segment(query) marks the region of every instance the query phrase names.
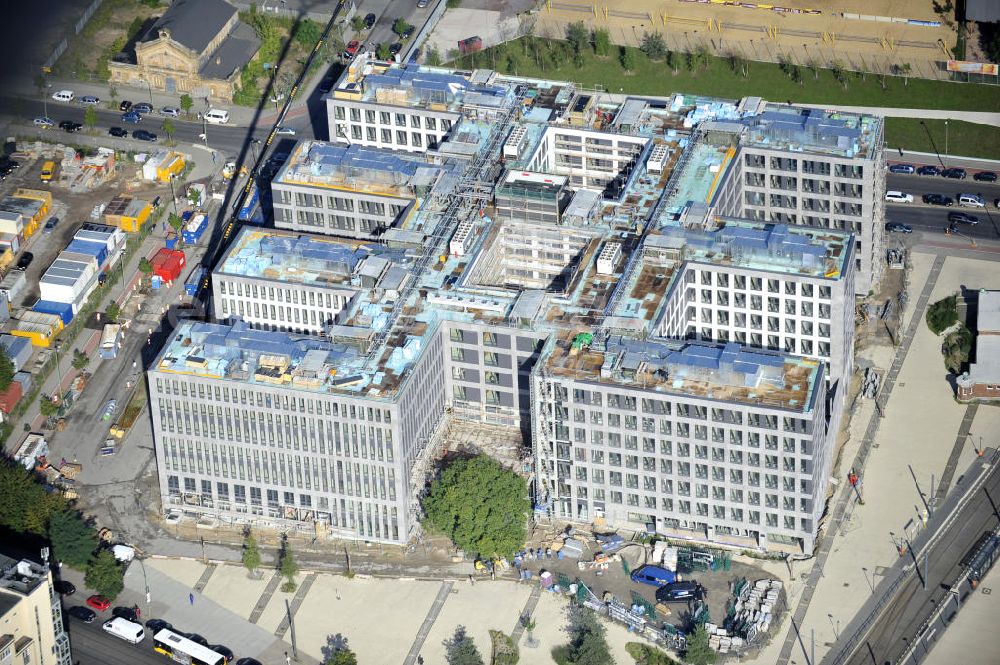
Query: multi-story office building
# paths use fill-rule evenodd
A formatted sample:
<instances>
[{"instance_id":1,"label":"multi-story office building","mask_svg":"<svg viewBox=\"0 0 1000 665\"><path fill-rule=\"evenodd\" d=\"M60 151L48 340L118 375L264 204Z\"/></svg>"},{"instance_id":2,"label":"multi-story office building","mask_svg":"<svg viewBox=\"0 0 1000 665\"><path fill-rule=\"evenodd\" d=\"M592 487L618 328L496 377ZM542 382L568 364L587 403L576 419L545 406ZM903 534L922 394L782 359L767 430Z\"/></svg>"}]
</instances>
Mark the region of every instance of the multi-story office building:
<instances>
[{"instance_id":1,"label":"multi-story office building","mask_svg":"<svg viewBox=\"0 0 1000 665\"><path fill-rule=\"evenodd\" d=\"M213 313L220 320L240 319L257 328L317 335L331 330L361 289L372 288L392 295L402 290L410 277L408 264L412 262L405 250L391 249L379 244L302 235L247 227L240 232L213 271L212 286Z\"/></svg>"},{"instance_id":2,"label":"multi-story office building","mask_svg":"<svg viewBox=\"0 0 1000 665\"><path fill-rule=\"evenodd\" d=\"M47 567L27 559L19 560L0 554L0 664L72 665L72 659L69 637L65 631L60 598L53 588L51 574Z\"/></svg>"},{"instance_id":3,"label":"multi-story office building","mask_svg":"<svg viewBox=\"0 0 1000 665\"><path fill-rule=\"evenodd\" d=\"M737 153L714 202L719 213L778 223L847 231L855 234L856 294L865 295L879 282L885 262L884 237L885 158L882 120L878 117L771 104L752 97L741 106L745 114L739 123L713 124L711 130L719 133L732 132Z\"/></svg>"},{"instance_id":4,"label":"multi-story office building","mask_svg":"<svg viewBox=\"0 0 1000 665\"><path fill-rule=\"evenodd\" d=\"M861 115L810 115L796 135L789 113L752 100L739 103L677 95L664 102L613 102L565 83L381 63L357 57L326 100L337 146L303 142L273 188L284 221L331 233L329 213L347 205L336 197L386 196L384 177L399 170L394 196L407 202L373 244L347 239L333 241L253 230L241 233L214 273L216 314L231 325L184 324L148 373L164 508L395 543L407 541L416 525L415 501L437 426L450 418L518 427L533 447L523 457L537 501L553 518L581 522L601 516L617 526L764 550L812 552L852 364L853 306L859 251L853 225L804 223L799 217L769 221L770 210L745 197L746 158L752 150L773 151L776 158L841 160L866 165L881 158L879 122ZM380 164L366 171L378 185L344 173L356 161ZM426 153L421 156L377 153L377 148ZM851 176L831 165L831 180ZM367 226L356 238L377 235Z\"/></svg>"},{"instance_id":5,"label":"multi-story office building","mask_svg":"<svg viewBox=\"0 0 1000 665\"><path fill-rule=\"evenodd\" d=\"M314 141L301 141L271 182L275 226L279 228L364 239L378 238L389 228L404 225L435 186L447 187L439 180L451 169L445 164L434 165L419 158L409 158L355 145L344 146Z\"/></svg>"},{"instance_id":6,"label":"multi-story office building","mask_svg":"<svg viewBox=\"0 0 1000 665\"><path fill-rule=\"evenodd\" d=\"M647 525L669 535L731 544L811 553L816 526L821 515L832 451L827 441L823 364L789 355L746 350L734 343L719 345L611 338L603 345L594 345L588 335L551 337L532 376L538 399L534 425L538 495L561 518L582 521L603 517L616 524Z\"/></svg>"}]
</instances>

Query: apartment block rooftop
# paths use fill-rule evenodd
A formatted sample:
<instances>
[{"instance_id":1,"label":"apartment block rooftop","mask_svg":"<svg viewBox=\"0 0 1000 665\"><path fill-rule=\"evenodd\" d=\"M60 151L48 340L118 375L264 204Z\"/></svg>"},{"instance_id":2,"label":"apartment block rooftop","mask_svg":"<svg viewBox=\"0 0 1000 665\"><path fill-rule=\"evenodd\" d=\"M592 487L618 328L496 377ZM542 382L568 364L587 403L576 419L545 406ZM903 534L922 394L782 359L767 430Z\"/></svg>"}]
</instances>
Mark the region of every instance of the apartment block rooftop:
<instances>
[{"instance_id":1,"label":"apartment block rooftop","mask_svg":"<svg viewBox=\"0 0 1000 665\"><path fill-rule=\"evenodd\" d=\"M48 572L46 567L37 562L26 559L16 559L0 553L0 589L24 595L28 595L48 579Z\"/></svg>"},{"instance_id":2,"label":"apartment block rooftop","mask_svg":"<svg viewBox=\"0 0 1000 665\"><path fill-rule=\"evenodd\" d=\"M392 289L398 289L407 276L414 259L413 253L402 249L391 249L382 244L329 237L320 237L244 226L213 272L221 275L240 276L265 279L287 284L299 284L323 287L359 288L392 285Z\"/></svg>"},{"instance_id":3,"label":"apartment block rooftop","mask_svg":"<svg viewBox=\"0 0 1000 665\"><path fill-rule=\"evenodd\" d=\"M419 335L399 334L398 344L388 345L375 371L366 368L366 356L352 344L334 343L315 337L272 331L257 330L238 320L231 324L215 324L187 320L179 325L153 365L153 370L166 374L187 375L225 380L251 385L278 386L314 393L332 393L390 399L402 383L408 370L420 354L424 342Z\"/></svg>"},{"instance_id":4,"label":"apartment block rooftop","mask_svg":"<svg viewBox=\"0 0 1000 665\"><path fill-rule=\"evenodd\" d=\"M346 146L328 142L307 140L299 142L274 179L274 183L339 189L393 197L414 198L428 195L444 174L454 172L452 165L432 164L422 157L412 156L356 145Z\"/></svg>"},{"instance_id":5,"label":"apartment block rooftop","mask_svg":"<svg viewBox=\"0 0 1000 665\"><path fill-rule=\"evenodd\" d=\"M875 116L824 110L761 102L758 107L760 112L746 115L741 122L748 130L742 141L747 144L794 152L813 153L851 158L869 156L882 130L882 120Z\"/></svg>"},{"instance_id":6,"label":"apartment block rooftop","mask_svg":"<svg viewBox=\"0 0 1000 665\"><path fill-rule=\"evenodd\" d=\"M550 339L543 349L541 362L544 370L553 376L605 383L684 396L783 409L804 414L813 411L816 388L823 376L823 363L785 354L747 349L736 343L718 344L661 340L637 340L613 335L602 345L596 344L591 333L567 332Z\"/></svg>"}]
</instances>

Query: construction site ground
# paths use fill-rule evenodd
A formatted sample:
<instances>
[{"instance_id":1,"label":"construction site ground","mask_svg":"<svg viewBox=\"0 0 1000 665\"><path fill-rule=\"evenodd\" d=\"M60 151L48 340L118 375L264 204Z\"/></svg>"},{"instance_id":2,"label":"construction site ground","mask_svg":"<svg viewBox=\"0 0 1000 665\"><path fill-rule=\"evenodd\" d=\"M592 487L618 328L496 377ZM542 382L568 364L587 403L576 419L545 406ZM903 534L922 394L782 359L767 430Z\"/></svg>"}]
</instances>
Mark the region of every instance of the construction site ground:
<instances>
[{"instance_id":1,"label":"construction site ground","mask_svg":"<svg viewBox=\"0 0 1000 665\"><path fill-rule=\"evenodd\" d=\"M752 8L711 3L686 2L679 0L635 0L624 7L609 3L591 3L567 0L542 3L535 35L562 38L568 25L577 21L608 30L614 43L637 46L646 32L660 32L670 50L689 51L703 44L718 56L739 53L752 60L777 62L781 56L802 64L813 61L825 66L837 59L853 70L888 71L893 64L909 63L914 75L930 78L948 78L940 63L951 57L946 50L955 46L956 32L953 24L934 27L893 22L887 19L909 19L927 21L941 21L929 0L852 0L836 3L836 12L829 4L810 0L784 0L774 5L790 9L819 9L822 13L817 15ZM843 17L840 13L869 16L869 20Z\"/></svg>"}]
</instances>

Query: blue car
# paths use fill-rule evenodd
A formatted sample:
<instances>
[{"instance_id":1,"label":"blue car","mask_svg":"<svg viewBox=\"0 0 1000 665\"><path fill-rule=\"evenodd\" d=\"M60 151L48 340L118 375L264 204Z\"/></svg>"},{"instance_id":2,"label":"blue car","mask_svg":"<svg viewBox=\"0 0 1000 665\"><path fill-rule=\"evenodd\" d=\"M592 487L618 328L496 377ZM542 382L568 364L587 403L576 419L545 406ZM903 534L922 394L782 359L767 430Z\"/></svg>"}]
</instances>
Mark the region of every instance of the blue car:
<instances>
[{"instance_id":1,"label":"blue car","mask_svg":"<svg viewBox=\"0 0 1000 665\"><path fill-rule=\"evenodd\" d=\"M135 112L129 112L122 115L121 118L122 122L137 124L141 121L142 118L140 114Z\"/></svg>"}]
</instances>

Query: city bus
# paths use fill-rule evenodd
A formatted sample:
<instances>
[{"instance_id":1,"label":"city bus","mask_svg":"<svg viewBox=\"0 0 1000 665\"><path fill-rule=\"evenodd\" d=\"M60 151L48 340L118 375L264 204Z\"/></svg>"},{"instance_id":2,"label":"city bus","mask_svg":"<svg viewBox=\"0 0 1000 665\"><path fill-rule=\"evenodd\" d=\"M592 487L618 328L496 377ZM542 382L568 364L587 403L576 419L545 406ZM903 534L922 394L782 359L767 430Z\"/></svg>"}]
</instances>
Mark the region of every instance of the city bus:
<instances>
[{"instance_id":1,"label":"city bus","mask_svg":"<svg viewBox=\"0 0 1000 665\"><path fill-rule=\"evenodd\" d=\"M174 661L186 665L225 665L226 661L225 657L208 648L190 640L166 628L157 632L154 636L154 650L170 658Z\"/></svg>"}]
</instances>

